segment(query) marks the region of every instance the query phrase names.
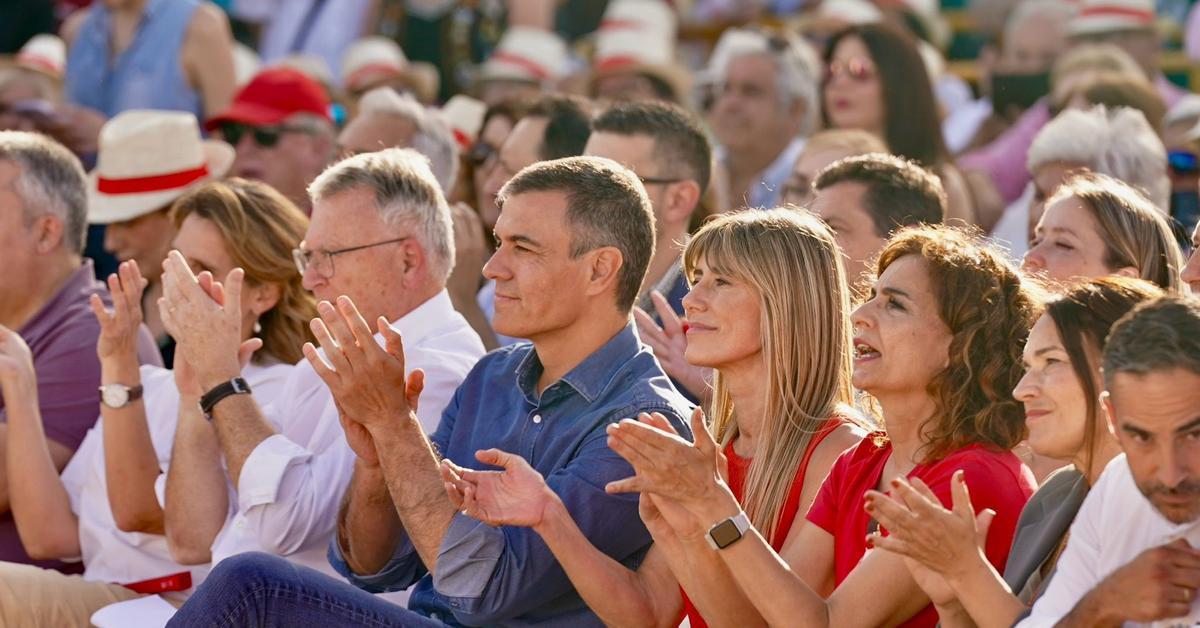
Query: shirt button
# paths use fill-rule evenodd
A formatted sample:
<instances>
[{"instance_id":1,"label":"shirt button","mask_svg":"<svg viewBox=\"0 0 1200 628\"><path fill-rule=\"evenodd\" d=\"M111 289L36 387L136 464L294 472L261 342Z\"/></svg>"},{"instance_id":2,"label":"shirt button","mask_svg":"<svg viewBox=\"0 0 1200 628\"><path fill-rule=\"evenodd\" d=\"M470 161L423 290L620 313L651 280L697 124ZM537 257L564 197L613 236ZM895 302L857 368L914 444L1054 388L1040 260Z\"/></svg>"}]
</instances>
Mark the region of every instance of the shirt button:
<instances>
[{"instance_id":1,"label":"shirt button","mask_svg":"<svg viewBox=\"0 0 1200 628\"><path fill-rule=\"evenodd\" d=\"M540 414L536 415L535 414L533 418L532 419L533 423L538 424L542 423L542 418Z\"/></svg>"}]
</instances>

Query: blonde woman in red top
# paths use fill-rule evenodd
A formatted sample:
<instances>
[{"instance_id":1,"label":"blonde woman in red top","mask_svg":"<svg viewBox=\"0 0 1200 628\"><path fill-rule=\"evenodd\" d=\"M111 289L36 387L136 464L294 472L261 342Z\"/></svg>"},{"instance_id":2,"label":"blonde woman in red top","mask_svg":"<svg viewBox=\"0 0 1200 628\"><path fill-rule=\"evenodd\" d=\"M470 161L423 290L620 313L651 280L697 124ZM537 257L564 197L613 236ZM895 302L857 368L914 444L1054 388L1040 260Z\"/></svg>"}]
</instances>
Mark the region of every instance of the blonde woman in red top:
<instances>
[{"instance_id":1,"label":"blonde woman in red top","mask_svg":"<svg viewBox=\"0 0 1200 628\"><path fill-rule=\"evenodd\" d=\"M830 230L817 219L798 210L773 210L721 216L701 228L684 251L684 267L692 287L683 302L688 323L686 360L715 370L712 425L727 463L729 484L753 523L769 537L777 551L788 543L838 455L858 442L864 432L856 426L850 377L849 298L840 254ZM539 475L517 456L489 449L478 453L479 461L505 468L499 472L470 471L445 460L443 467L448 493L470 514L492 525L532 526L553 551L582 597L606 624L676 626L685 611L693 627L736 623L750 604L715 553L693 551L697 545L706 548L705 530L669 524L683 513L659 508L661 500L646 493L640 497L642 517L655 541L637 571L632 571L589 543ZM693 418L693 429L708 433L698 409Z\"/></svg>"}]
</instances>

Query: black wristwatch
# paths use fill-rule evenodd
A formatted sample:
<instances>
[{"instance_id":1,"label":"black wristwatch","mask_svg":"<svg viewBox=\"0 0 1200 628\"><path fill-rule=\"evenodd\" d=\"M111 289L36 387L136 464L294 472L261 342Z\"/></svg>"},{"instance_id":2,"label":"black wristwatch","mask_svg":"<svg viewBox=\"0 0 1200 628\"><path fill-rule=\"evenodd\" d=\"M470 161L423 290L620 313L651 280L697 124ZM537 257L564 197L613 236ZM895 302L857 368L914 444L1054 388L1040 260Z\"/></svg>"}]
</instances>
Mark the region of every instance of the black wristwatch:
<instances>
[{"instance_id":1,"label":"black wristwatch","mask_svg":"<svg viewBox=\"0 0 1200 628\"><path fill-rule=\"evenodd\" d=\"M235 377L214 387L203 395L200 399L200 408L206 419L211 422L213 420L212 413L213 409L217 403L229 396L240 394L249 394L252 392L250 387L246 381L241 377Z\"/></svg>"}]
</instances>

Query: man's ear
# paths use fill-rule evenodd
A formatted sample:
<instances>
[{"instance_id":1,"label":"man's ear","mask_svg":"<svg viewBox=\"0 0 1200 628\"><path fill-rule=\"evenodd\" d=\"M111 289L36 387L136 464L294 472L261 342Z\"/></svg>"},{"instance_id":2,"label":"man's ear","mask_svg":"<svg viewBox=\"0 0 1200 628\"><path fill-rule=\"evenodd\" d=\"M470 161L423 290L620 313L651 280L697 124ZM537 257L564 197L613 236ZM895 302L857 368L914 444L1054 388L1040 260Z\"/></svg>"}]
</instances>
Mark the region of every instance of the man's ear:
<instances>
[{"instance_id":1,"label":"man's ear","mask_svg":"<svg viewBox=\"0 0 1200 628\"><path fill-rule=\"evenodd\" d=\"M44 214L35 218L32 230L37 245L36 249L39 254L46 254L56 250L62 245L65 234L65 225L62 219L52 214Z\"/></svg>"},{"instance_id":2,"label":"man's ear","mask_svg":"<svg viewBox=\"0 0 1200 628\"><path fill-rule=\"evenodd\" d=\"M688 179L671 185L667 189L664 199L665 206L662 210L663 222L671 224L689 224L692 215L698 208L703 192L696 181Z\"/></svg>"},{"instance_id":3,"label":"man's ear","mask_svg":"<svg viewBox=\"0 0 1200 628\"><path fill-rule=\"evenodd\" d=\"M398 253L401 257L403 272L403 280L407 286L415 286L423 280L428 267L429 262L427 253L417 239L411 237L400 244Z\"/></svg>"},{"instance_id":4,"label":"man's ear","mask_svg":"<svg viewBox=\"0 0 1200 628\"><path fill-rule=\"evenodd\" d=\"M590 252L591 260L589 266L588 288L586 293L589 297L599 295L611 290L615 292L619 279L620 272L624 264L623 255L616 247L606 246Z\"/></svg>"}]
</instances>

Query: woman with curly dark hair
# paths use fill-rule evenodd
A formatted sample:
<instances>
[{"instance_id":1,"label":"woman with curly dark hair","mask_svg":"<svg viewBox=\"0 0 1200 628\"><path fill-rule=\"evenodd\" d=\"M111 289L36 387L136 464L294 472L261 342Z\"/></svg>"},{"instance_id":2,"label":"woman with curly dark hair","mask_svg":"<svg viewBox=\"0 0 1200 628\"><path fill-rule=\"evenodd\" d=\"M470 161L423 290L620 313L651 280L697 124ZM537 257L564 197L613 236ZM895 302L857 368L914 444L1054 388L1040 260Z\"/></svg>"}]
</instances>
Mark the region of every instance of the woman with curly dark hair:
<instances>
[{"instance_id":1,"label":"woman with curly dark hair","mask_svg":"<svg viewBox=\"0 0 1200 628\"><path fill-rule=\"evenodd\" d=\"M1039 303L1017 272L1000 254L961 231L945 227L919 227L898 232L881 252L873 294L850 317L856 332L853 384L878 402L883 428L843 454L832 468L795 538L777 553L749 521L718 472L712 438L700 432L694 445L663 431L663 422L626 420L610 429L610 446L632 463L637 475L609 486L609 491L640 491L658 507L643 514L666 520L692 553L715 549L762 620L771 625L836 626L934 626L939 615L898 554L870 551L865 538L879 527L863 497L869 490L888 491L899 477L922 481L945 503L950 503L951 477L962 468L976 508L994 513L986 546L988 560L1003 570L1019 513L1035 488L1031 473L1010 450L1024 437L1024 411L1011 392L1022 375L1021 349L1039 310ZM714 455L684 455L693 447Z\"/></svg>"}]
</instances>

